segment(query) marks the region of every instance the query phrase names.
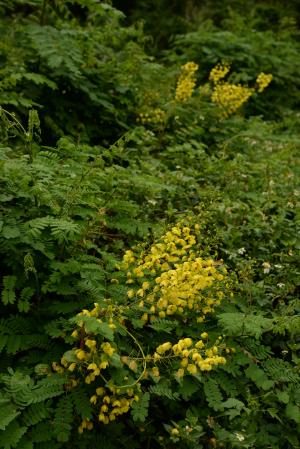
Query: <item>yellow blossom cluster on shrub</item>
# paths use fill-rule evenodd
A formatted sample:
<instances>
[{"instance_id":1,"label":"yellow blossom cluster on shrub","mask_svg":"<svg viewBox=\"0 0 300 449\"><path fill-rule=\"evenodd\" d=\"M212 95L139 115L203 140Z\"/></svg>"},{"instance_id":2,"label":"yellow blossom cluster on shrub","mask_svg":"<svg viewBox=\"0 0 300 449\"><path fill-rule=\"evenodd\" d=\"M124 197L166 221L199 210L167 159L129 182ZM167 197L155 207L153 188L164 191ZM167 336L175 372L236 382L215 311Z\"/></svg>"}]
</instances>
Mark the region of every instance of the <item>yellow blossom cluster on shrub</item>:
<instances>
[{"instance_id":1,"label":"yellow blossom cluster on shrub","mask_svg":"<svg viewBox=\"0 0 300 449\"><path fill-rule=\"evenodd\" d=\"M94 426L92 421L86 418L84 419L83 419L79 427L78 426L78 431L79 433L83 433L85 429L90 430L92 430Z\"/></svg>"},{"instance_id":2,"label":"yellow blossom cluster on shrub","mask_svg":"<svg viewBox=\"0 0 300 449\"><path fill-rule=\"evenodd\" d=\"M176 373L179 378L183 377L186 374L195 375L199 371L211 371L214 366L226 363L226 359L220 355L221 351L226 348L224 344L220 345L222 337L218 338L213 347L207 349L205 340L208 338L208 334L204 331L201 335L201 339L195 343L191 338L186 338L180 339L177 343L173 345L169 342L164 343L157 347L153 357L157 361L164 357L177 357L180 361L180 367Z\"/></svg>"},{"instance_id":3,"label":"yellow blossom cluster on shrub","mask_svg":"<svg viewBox=\"0 0 300 449\"><path fill-rule=\"evenodd\" d=\"M195 74L199 66L193 62L189 62L181 67L181 73L178 80L176 90L175 96L175 100L179 102L185 102L192 96L196 83L196 78Z\"/></svg>"},{"instance_id":4,"label":"yellow blossom cluster on shrub","mask_svg":"<svg viewBox=\"0 0 300 449\"><path fill-rule=\"evenodd\" d=\"M221 107L223 117L227 117L235 112L244 104L248 101L251 96L255 93L256 89L241 85L242 84L234 84L223 80L230 70L230 66L227 64L219 64L210 71L209 79L213 84L213 89L211 97L213 103L214 103ZM258 92L262 92L272 80L272 75L261 73L257 78L256 83Z\"/></svg>"},{"instance_id":5,"label":"yellow blossom cluster on shrub","mask_svg":"<svg viewBox=\"0 0 300 449\"><path fill-rule=\"evenodd\" d=\"M99 387L95 389L95 394L91 396L90 401L91 403L99 408L98 420L103 423L106 424L115 420L119 416L128 412L133 403L138 401L139 397L136 393L134 389L126 389L126 391L121 389L111 386L107 388L103 387Z\"/></svg>"},{"instance_id":6,"label":"yellow blossom cluster on shrub","mask_svg":"<svg viewBox=\"0 0 300 449\"><path fill-rule=\"evenodd\" d=\"M230 284L225 267L209 258L201 258L201 237L200 226L190 218L179 222L169 230L147 250L127 250L121 264L111 281L119 286L122 281L127 288L127 294L114 301L108 298L96 303L91 310L83 309L73 320L75 327L71 334L75 346L62 356L60 363L53 363L53 370L68 376L67 391L81 384L85 384L93 409L93 418L83 417L78 429L79 433L93 428L93 422L97 421L103 424L108 424L120 416L129 412L151 382L157 383L164 375L179 382L183 376L198 376L201 371L209 371L227 361L221 354L229 351L221 337L211 343L208 333L199 330L207 314L212 313L225 295L230 292ZM157 336L159 344L154 342L152 327L156 324L161 325L165 322L174 323L168 341L164 341L164 332L158 330ZM186 335L179 340L176 329L186 329ZM138 326L140 336L138 341L134 334L134 328ZM149 349L144 351L143 346Z\"/></svg>"},{"instance_id":7,"label":"yellow blossom cluster on shrub","mask_svg":"<svg viewBox=\"0 0 300 449\"><path fill-rule=\"evenodd\" d=\"M137 122L143 125L149 124L155 126L160 129L168 124L168 121L174 116L176 121L179 116L172 115L179 112L173 107L181 103L185 103L193 95L196 85L196 73L199 67L195 62L189 61L181 67L181 72L177 82L175 96L175 101L169 101L170 97L170 91L166 91L163 95L152 90L144 93L141 99L140 111L137 115ZM273 78L271 74L260 73L256 79L256 83L254 87L249 87L245 85L233 83L225 80L230 71L230 65L227 63L219 63L210 71L209 78L209 82L199 87L200 99L204 97L210 97L212 102L220 108L220 115L224 118L228 117L240 109L249 99L256 92L261 93L270 83Z\"/></svg>"},{"instance_id":8,"label":"yellow blossom cluster on shrub","mask_svg":"<svg viewBox=\"0 0 300 449\"><path fill-rule=\"evenodd\" d=\"M139 306L143 312L141 319L146 322L153 321L157 318L162 318L174 316L184 319L194 319L198 322L204 321L206 314L212 313L215 306L219 305L221 300L224 296L224 282L226 274L226 267L220 267L211 259L204 259L199 256L199 244L196 239L199 228L197 224L192 228L180 223L164 234L159 242L154 244L146 254L142 254L140 258L136 259L131 250L126 252L123 259L123 268L127 270L127 283L135 287L128 290L127 294L130 299L139 300ZM150 283L148 277L152 278Z\"/></svg>"},{"instance_id":9,"label":"yellow blossom cluster on shrub","mask_svg":"<svg viewBox=\"0 0 300 449\"><path fill-rule=\"evenodd\" d=\"M53 370L60 373L67 371L72 372L79 368L84 366L86 374L84 378L85 383L89 384L95 381L96 377L101 376L102 372L110 365L110 358L115 352L115 350L109 342L104 342L99 345L94 338L87 335L79 340L79 348L75 348L67 353L61 359L61 364L54 362L52 365ZM72 334L73 338L78 335L78 331L76 329Z\"/></svg>"},{"instance_id":10,"label":"yellow blossom cluster on shrub","mask_svg":"<svg viewBox=\"0 0 300 449\"><path fill-rule=\"evenodd\" d=\"M230 65L228 64L217 64L211 71L209 77L209 81L214 82L212 83L216 84L228 74L230 70Z\"/></svg>"},{"instance_id":11,"label":"yellow blossom cluster on shrub","mask_svg":"<svg viewBox=\"0 0 300 449\"><path fill-rule=\"evenodd\" d=\"M273 78L272 74L266 74L263 72L261 72L258 76L256 80L257 86L258 84L258 89L257 89L259 93L261 92L269 85Z\"/></svg>"},{"instance_id":12,"label":"yellow blossom cluster on shrub","mask_svg":"<svg viewBox=\"0 0 300 449\"><path fill-rule=\"evenodd\" d=\"M79 321L83 317L91 318L100 324L103 324L103 320L98 317L104 314L97 303L95 306L91 311L84 310L77 315L79 319L78 324L78 328L73 331L71 335L77 342L78 346L67 352L61 359L60 365L56 362L52 364L53 370L60 373L67 372L72 373L71 382L72 387L76 386L82 381L88 385L95 383L94 392L90 398L90 403L96 407L95 413L99 422L106 424L115 420L117 416L127 413L130 409L131 405L139 400L139 382L135 382L132 388L120 388L112 384L110 378L105 379L106 371L110 367L127 365L121 359L112 343L105 341L101 335L100 342L96 330L92 332L87 330L84 321ZM85 417L77 430L81 433L86 429L90 431L93 427L92 422ZM117 327L114 325L109 328L113 330Z\"/></svg>"},{"instance_id":13,"label":"yellow blossom cluster on shrub","mask_svg":"<svg viewBox=\"0 0 300 449\"><path fill-rule=\"evenodd\" d=\"M245 86L232 84L225 82L224 83L220 83L214 86L213 92L211 98L213 103L217 104L222 107L224 117L228 116L235 112L245 103L246 103L253 93L254 89L249 88Z\"/></svg>"},{"instance_id":14,"label":"yellow blossom cluster on shrub","mask_svg":"<svg viewBox=\"0 0 300 449\"><path fill-rule=\"evenodd\" d=\"M142 112L138 115L137 120L137 122L144 124L162 124L165 122L166 118L166 112L160 108L155 108L153 109L149 109L148 112Z\"/></svg>"}]
</instances>

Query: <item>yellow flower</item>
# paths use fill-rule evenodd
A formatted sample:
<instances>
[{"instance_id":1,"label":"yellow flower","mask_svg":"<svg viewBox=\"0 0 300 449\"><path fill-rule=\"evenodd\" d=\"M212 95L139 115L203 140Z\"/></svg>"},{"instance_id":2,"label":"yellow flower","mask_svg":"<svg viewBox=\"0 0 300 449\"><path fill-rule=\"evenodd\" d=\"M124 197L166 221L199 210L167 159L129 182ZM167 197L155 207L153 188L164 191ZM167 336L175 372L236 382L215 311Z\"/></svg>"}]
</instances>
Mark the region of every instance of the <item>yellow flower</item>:
<instances>
[{"instance_id":1,"label":"yellow flower","mask_svg":"<svg viewBox=\"0 0 300 449\"><path fill-rule=\"evenodd\" d=\"M202 356L198 353L194 353L192 356L192 360L197 362L201 360L202 358Z\"/></svg>"},{"instance_id":2,"label":"yellow flower","mask_svg":"<svg viewBox=\"0 0 300 449\"><path fill-rule=\"evenodd\" d=\"M68 366L68 362L65 357L62 357L61 359L61 363L66 369Z\"/></svg>"},{"instance_id":3,"label":"yellow flower","mask_svg":"<svg viewBox=\"0 0 300 449\"><path fill-rule=\"evenodd\" d=\"M77 338L78 336L79 335L77 330L74 330L71 334L71 335L73 338Z\"/></svg>"},{"instance_id":4,"label":"yellow flower","mask_svg":"<svg viewBox=\"0 0 300 449\"><path fill-rule=\"evenodd\" d=\"M176 89L175 100L179 102L185 102L192 96L196 83L196 79L195 74L199 66L193 62L189 62L181 67L181 73L178 80ZM172 228L173 233L177 234L177 227Z\"/></svg>"},{"instance_id":5,"label":"yellow flower","mask_svg":"<svg viewBox=\"0 0 300 449\"><path fill-rule=\"evenodd\" d=\"M90 349L92 350L93 349L96 347L96 342L95 340L87 339L85 341L85 345Z\"/></svg>"},{"instance_id":6,"label":"yellow flower","mask_svg":"<svg viewBox=\"0 0 300 449\"><path fill-rule=\"evenodd\" d=\"M201 349L205 346L202 340L200 340L195 344L195 348L200 349ZM208 335L205 335L205 339L207 336Z\"/></svg>"},{"instance_id":7,"label":"yellow flower","mask_svg":"<svg viewBox=\"0 0 300 449\"><path fill-rule=\"evenodd\" d=\"M181 378L184 376L184 370L185 369L182 368L178 369L177 374L178 377Z\"/></svg>"},{"instance_id":8,"label":"yellow flower","mask_svg":"<svg viewBox=\"0 0 300 449\"><path fill-rule=\"evenodd\" d=\"M147 320L148 322L148 314L146 313L144 313L141 318L141 320L146 322Z\"/></svg>"},{"instance_id":9,"label":"yellow flower","mask_svg":"<svg viewBox=\"0 0 300 449\"><path fill-rule=\"evenodd\" d=\"M183 342L186 348L188 348L192 346L193 342L191 338L187 338L183 339Z\"/></svg>"},{"instance_id":10,"label":"yellow flower","mask_svg":"<svg viewBox=\"0 0 300 449\"><path fill-rule=\"evenodd\" d=\"M129 299L133 298L135 294L134 290L129 290L127 293L127 295Z\"/></svg>"},{"instance_id":11,"label":"yellow flower","mask_svg":"<svg viewBox=\"0 0 300 449\"><path fill-rule=\"evenodd\" d=\"M184 357L189 357L190 353L190 351L186 349L182 351L183 358Z\"/></svg>"},{"instance_id":12,"label":"yellow flower","mask_svg":"<svg viewBox=\"0 0 300 449\"><path fill-rule=\"evenodd\" d=\"M111 343L106 342L104 343L102 343L101 348L105 354L108 354L106 355L111 356L115 351L115 349L109 344Z\"/></svg>"},{"instance_id":13,"label":"yellow flower","mask_svg":"<svg viewBox=\"0 0 300 449\"><path fill-rule=\"evenodd\" d=\"M156 352L159 354L163 354L172 348L172 344L169 342L167 342L157 347Z\"/></svg>"},{"instance_id":14,"label":"yellow flower","mask_svg":"<svg viewBox=\"0 0 300 449\"><path fill-rule=\"evenodd\" d=\"M90 398L90 402L93 404L96 404L97 400L97 396L95 395L94 395Z\"/></svg>"},{"instance_id":15,"label":"yellow flower","mask_svg":"<svg viewBox=\"0 0 300 449\"><path fill-rule=\"evenodd\" d=\"M261 72L258 76L256 80L256 82L258 86L258 92L261 92L269 85L273 78L272 74L266 74L263 72Z\"/></svg>"},{"instance_id":16,"label":"yellow flower","mask_svg":"<svg viewBox=\"0 0 300 449\"><path fill-rule=\"evenodd\" d=\"M73 372L74 371L76 367L76 363L74 361L73 364L72 362L68 368L69 371Z\"/></svg>"},{"instance_id":17,"label":"yellow flower","mask_svg":"<svg viewBox=\"0 0 300 449\"><path fill-rule=\"evenodd\" d=\"M92 430L93 428L93 423L89 421L89 423L88 421L86 426L88 430Z\"/></svg>"},{"instance_id":18,"label":"yellow flower","mask_svg":"<svg viewBox=\"0 0 300 449\"><path fill-rule=\"evenodd\" d=\"M209 80L216 84L227 75L230 70L230 65L226 64L217 64L211 71L209 76Z\"/></svg>"},{"instance_id":19,"label":"yellow flower","mask_svg":"<svg viewBox=\"0 0 300 449\"><path fill-rule=\"evenodd\" d=\"M187 367L187 371L191 374L195 374L197 373L197 369L196 365L192 364L188 364Z\"/></svg>"},{"instance_id":20,"label":"yellow flower","mask_svg":"<svg viewBox=\"0 0 300 449\"><path fill-rule=\"evenodd\" d=\"M84 350L80 349L76 349L78 350L75 350L76 357L80 360L84 360L86 358L86 354Z\"/></svg>"},{"instance_id":21,"label":"yellow flower","mask_svg":"<svg viewBox=\"0 0 300 449\"><path fill-rule=\"evenodd\" d=\"M88 365L87 369L90 370L96 370L98 368L96 364L97 363L92 363Z\"/></svg>"},{"instance_id":22,"label":"yellow flower","mask_svg":"<svg viewBox=\"0 0 300 449\"><path fill-rule=\"evenodd\" d=\"M98 387L96 390L96 394L100 396L104 395L105 393L105 388L101 387Z\"/></svg>"},{"instance_id":23,"label":"yellow flower","mask_svg":"<svg viewBox=\"0 0 300 449\"><path fill-rule=\"evenodd\" d=\"M211 98L212 102L220 106L223 110L222 114L226 117L233 113L241 107L251 96L254 92L254 90L245 86L238 85L232 84L225 82L215 84Z\"/></svg>"},{"instance_id":24,"label":"yellow flower","mask_svg":"<svg viewBox=\"0 0 300 449\"><path fill-rule=\"evenodd\" d=\"M137 371L138 366L136 362L137 361L131 360L128 366L129 368L130 369L135 372Z\"/></svg>"},{"instance_id":25,"label":"yellow flower","mask_svg":"<svg viewBox=\"0 0 300 449\"><path fill-rule=\"evenodd\" d=\"M99 421L101 422L105 422L105 418L106 418L104 414L101 412L98 417Z\"/></svg>"},{"instance_id":26,"label":"yellow flower","mask_svg":"<svg viewBox=\"0 0 300 449\"><path fill-rule=\"evenodd\" d=\"M153 357L154 361L157 361L161 359L161 356L157 353L155 352Z\"/></svg>"},{"instance_id":27,"label":"yellow flower","mask_svg":"<svg viewBox=\"0 0 300 449\"><path fill-rule=\"evenodd\" d=\"M153 367L152 370L151 370L154 377L159 377L160 375L159 371L157 367Z\"/></svg>"},{"instance_id":28,"label":"yellow flower","mask_svg":"<svg viewBox=\"0 0 300 449\"><path fill-rule=\"evenodd\" d=\"M180 361L182 362L180 363L182 367L187 367L188 365L188 358L184 358Z\"/></svg>"},{"instance_id":29,"label":"yellow flower","mask_svg":"<svg viewBox=\"0 0 300 449\"><path fill-rule=\"evenodd\" d=\"M109 364L109 362L107 361L103 361L99 364L99 368L102 369L106 369Z\"/></svg>"}]
</instances>

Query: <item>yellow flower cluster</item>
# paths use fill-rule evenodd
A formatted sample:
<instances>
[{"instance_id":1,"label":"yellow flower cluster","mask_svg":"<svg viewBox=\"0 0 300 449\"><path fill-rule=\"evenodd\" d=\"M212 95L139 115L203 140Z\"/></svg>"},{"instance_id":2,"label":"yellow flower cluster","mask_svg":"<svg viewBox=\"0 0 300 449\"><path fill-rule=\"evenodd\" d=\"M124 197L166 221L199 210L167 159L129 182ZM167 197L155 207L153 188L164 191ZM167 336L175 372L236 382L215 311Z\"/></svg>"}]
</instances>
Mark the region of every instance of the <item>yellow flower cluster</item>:
<instances>
[{"instance_id":1,"label":"yellow flower cluster","mask_svg":"<svg viewBox=\"0 0 300 449\"><path fill-rule=\"evenodd\" d=\"M109 388L102 387L98 387L95 391L95 393L90 399L91 404L98 406L98 420L103 423L106 424L115 420L117 416L119 416L128 412L133 403L138 401L139 397L133 389L128 389L124 392L120 389L114 386L110 386Z\"/></svg>"},{"instance_id":2,"label":"yellow flower cluster","mask_svg":"<svg viewBox=\"0 0 300 449\"><path fill-rule=\"evenodd\" d=\"M143 254L137 260L131 250L126 252L123 259L123 268L128 269L127 276L127 284L139 284L137 289L130 288L127 293L129 299L134 298L139 301L139 306L143 311L141 319L146 322L149 320L154 321L157 317L162 318L175 315L184 318L191 315L200 323L204 320L206 314L213 312L214 307L219 304L224 295L223 291L226 268L217 269L217 264L211 259L204 260L199 255L199 246L196 235L200 225L195 225L193 229L183 224L176 225L162 237L160 241L151 247L147 254ZM143 278L150 275L153 279L152 284Z\"/></svg>"},{"instance_id":3,"label":"yellow flower cluster","mask_svg":"<svg viewBox=\"0 0 300 449\"><path fill-rule=\"evenodd\" d=\"M205 331L201 335L201 339L194 343L191 338L186 338L180 339L174 346L169 342L164 343L156 348L156 352L154 354L154 360L158 361L163 357L177 357L181 359L180 363L180 367L176 373L179 378L182 378L185 374L196 375L200 369L200 371L211 371L215 365L226 364L226 359L222 356L220 354L225 345L220 346L221 337L218 338L214 346L210 348L206 348L206 343L202 340L207 340L208 335Z\"/></svg>"},{"instance_id":4,"label":"yellow flower cluster","mask_svg":"<svg viewBox=\"0 0 300 449\"><path fill-rule=\"evenodd\" d=\"M255 90L245 86L232 84L226 82L215 85L214 87L211 99L212 99L213 103L217 104L222 107L223 111L223 116L226 117L235 112L245 103L246 103L251 96Z\"/></svg>"},{"instance_id":5,"label":"yellow flower cluster","mask_svg":"<svg viewBox=\"0 0 300 449\"><path fill-rule=\"evenodd\" d=\"M216 84L228 74L230 70L230 65L226 64L217 64L211 71L209 76L209 80L215 84Z\"/></svg>"},{"instance_id":6,"label":"yellow flower cluster","mask_svg":"<svg viewBox=\"0 0 300 449\"><path fill-rule=\"evenodd\" d=\"M223 81L224 77L230 72L230 66L226 64L219 64L210 71L209 79L213 84L213 89L211 97L212 102L216 104L222 108L222 116L227 117L238 110L255 92L255 88L250 88L246 86L242 86L241 84L234 84ZM268 86L272 79L272 74L266 74L262 72L256 79L257 91L261 92Z\"/></svg>"},{"instance_id":7,"label":"yellow flower cluster","mask_svg":"<svg viewBox=\"0 0 300 449\"><path fill-rule=\"evenodd\" d=\"M137 118L137 122L139 122L143 124L161 124L165 123L166 119L166 112L160 108L156 108L154 109L150 109L148 112L144 113L140 113L138 117Z\"/></svg>"},{"instance_id":8,"label":"yellow flower cluster","mask_svg":"<svg viewBox=\"0 0 300 449\"><path fill-rule=\"evenodd\" d=\"M92 430L94 426L93 427L93 423L88 419L86 418L82 420L82 422L78 428L78 431L81 435L85 429L90 430Z\"/></svg>"},{"instance_id":9,"label":"yellow flower cluster","mask_svg":"<svg viewBox=\"0 0 300 449\"><path fill-rule=\"evenodd\" d=\"M256 82L258 86L258 92L261 92L269 85L273 78L272 74L266 74L263 72L261 72L258 76L256 80Z\"/></svg>"},{"instance_id":10,"label":"yellow flower cluster","mask_svg":"<svg viewBox=\"0 0 300 449\"><path fill-rule=\"evenodd\" d=\"M142 250L136 248L126 251L119 269L124 271L126 282L128 286L126 304L122 305L106 297L99 306L96 302L90 311L85 309L78 314L76 320L77 327L70 333L75 342L74 348L66 352L59 363L53 363L53 370L60 373L69 373L67 389L73 388L81 382L89 385L88 390L92 389L90 400L98 421L104 424L108 424L129 411L138 400L141 392L141 384L144 380L157 382L167 370L167 376L171 373L178 379L186 375L196 375L202 371L211 371L215 366L225 364L226 360L222 355L222 350L228 351L220 336L212 345L208 346L208 334L204 331L195 341L188 337L179 340L175 331L168 341L154 345L149 353L144 352L143 346L132 333L135 327L132 317L147 334L147 325L165 317L182 327L191 325L192 333L197 332L199 324L220 302L230 287L225 267L209 258L201 257L201 238L200 227L191 217L177 223L149 248ZM85 417L78 428L79 433L93 428L93 423ZM114 340L110 341L102 335L105 331L113 332ZM121 347L129 349L129 353L122 354ZM126 384L119 385L121 378ZM121 339L125 339L124 346Z\"/></svg>"},{"instance_id":11,"label":"yellow flower cluster","mask_svg":"<svg viewBox=\"0 0 300 449\"><path fill-rule=\"evenodd\" d=\"M79 341L79 348L74 348L68 355L69 361L64 355L61 359L61 364L54 362L52 365L53 370L59 373L63 373L65 371L73 372L77 369L75 368L84 367L87 374L85 377L85 383L89 384L95 381L96 377L101 376L102 371L108 368L110 364L110 358L115 352L115 348L108 342L104 342L97 346L97 341L93 338L83 333L85 332L81 328L82 336L82 345ZM78 338L79 335L77 329L71 334L73 338Z\"/></svg>"},{"instance_id":12,"label":"yellow flower cluster","mask_svg":"<svg viewBox=\"0 0 300 449\"><path fill-rule=\"evenodd\" d=\"M195 74L199 66L193 62L189 62L181 67L181 73L178 80L176 90L175 96L175 100L179 102L185 102L192 96L196 83L196 78Z\"/></svg>"}]
</instances>

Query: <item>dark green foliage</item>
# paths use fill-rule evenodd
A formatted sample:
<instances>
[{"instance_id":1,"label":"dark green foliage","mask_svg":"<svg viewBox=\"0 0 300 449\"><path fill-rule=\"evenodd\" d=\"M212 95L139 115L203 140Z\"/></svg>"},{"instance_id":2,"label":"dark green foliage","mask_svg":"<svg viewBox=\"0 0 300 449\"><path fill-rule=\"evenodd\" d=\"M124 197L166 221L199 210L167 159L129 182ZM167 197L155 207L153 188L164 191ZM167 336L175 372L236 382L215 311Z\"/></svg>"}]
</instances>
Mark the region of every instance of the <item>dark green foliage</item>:
<instances>
[{"instance_id":1,"label":"dark green foliage","mask_svg":"<svg viewBox=\"0 0 300 449\"><path fill-rule=\"evenodd\" d=\"M163 54L164 65L147 56L142 46L149 44L139 25L125 26L124 15L107 3L88 0L61 2L11 0L0 2L0 67L0 341L1 361L0 384L0 448L9 449L162 448L177 447L181 449L221 448L290 449L299 447L300 405L299 340L300 329L299 278L299 130L297 106L299 102L299 41L296 2L289 2L285 9L276 2L213 2L151 2L134 6L130 19L145 15L146 29L155 33L155 53L174 35L172 49ZM98 423L90 402L91 388L84 383L71 389L68 377L54 372L51 365L73 346L72 332L78 311L98 304L126 304L125 272L115 270L125 250L134 245L149 246L158 235L180 217L190 214L198 218L202 239L202 257L213 257L227 266L232 276L234 298L226 297L214 315L199 325L199 334L207 329L215 339L221 334L232 349L223 368L181 379L165 378L154 380L129 413L107 426ZM259 71L273 73L274 80L263 94L254 96L243 110L223 120L209 98L197 91L184 105L173 102L180 65L191 60L200 63L197 86L206 83L210 69L222 59L232 62L231 81L254 84ZM168 339L179 323L161 318L149 325L144 336L141 322L131 310L133 330L146 347L155 345L157 337ZM155 95L150 106L164 109L168 118L163 124L137 122L149 93ZM108 325L84 316L86 327L109 340L114 337ZM77 429L83 418L95 420L94 430L79 435ZM160 31L165 10L168 17L165 28ZM177 334L189 336L190 329L181 329ZM123 351L131 353L130 343Z\"/></svg>"},{"instance_id":2,"label":"dark green foliage","mask_svg":"<svg viewBox=\"0 0 300 449\"><path fill-rule=\"evenodd\" d=\"M44 132L43 141L54 143L58 137L68 133L83 141L103 142L115 140L116 136L127 128L130 111L134 104L135 88L135 80L140 77L140 69L148 60L137 42L142 39L140 31L135 27L126 28L121 25L123 14L107 4L94 1L77 0L73 2L34 2L23 9L18 2L9 2L4 9L5 14L0 24L0 33L3 37L0 52L3 68L0 75L0 103L24 116L29 108L36 107L40 109ZM113 132L109 131L108 127L112 120L115 124Z\"/></svg>"}]
</instances>

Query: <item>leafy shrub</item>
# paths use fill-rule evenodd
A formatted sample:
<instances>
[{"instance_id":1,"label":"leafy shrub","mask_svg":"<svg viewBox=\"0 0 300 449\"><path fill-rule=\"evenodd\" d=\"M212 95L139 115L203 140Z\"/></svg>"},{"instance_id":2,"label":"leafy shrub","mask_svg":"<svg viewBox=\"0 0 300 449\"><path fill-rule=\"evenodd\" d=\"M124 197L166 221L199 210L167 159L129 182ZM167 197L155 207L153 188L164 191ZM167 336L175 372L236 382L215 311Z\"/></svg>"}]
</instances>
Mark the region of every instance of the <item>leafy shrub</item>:
<instances>
[{"instance_id":1,"label":"leafy shrub","mask_svg":"<svg viewBox=\"0 0 300 449\"><path fill-rule=\"evenodd\" d=\"M0 207L1 299L0 343L1 355L0 394L4 412L0 413L0 447L23 449L110 447L199 448L293 448L299 446L299 235L299 163L296 115L287 112L294 104L282 101L276 79L277 62L270 71L254 62L247 71L241 61L248 57L238 45L231 54L232 70L227 81L207 82L214 64L228 58L219 32L210 29L202 39L215 39L224 53L201 60L207 70L197 69L198 59L174 54L173 65L166 67L148 59L136 43L136 30L119 27L118 13L109 6L88 1L51 5L38 29L41 36L67 33L75 48L81 48L84 27L91 54L98 51L98 33L102 33L107 53L122 63L122 70L109 62L88 76L82 67L77 87L81 92L104 86L132 86L119 94L108 88L106 98L117 110L105 118L111 129L98 132L100 145L91 145L95 137L90 118L95 116L96 99L88 105L84 132L77 132L79 104L69 122L60 90L46 94L22 83L4 87L5 97L19 99L26 90L32 103L2 103L0 135ZM40 39L29 45L26 39L19 44L33 56L26 59L26 71L33 59L35 71L54 83L68 82L75 93L76 58L66 52L59 67L51 69L48 62L38 60ZM16 20L12 33L27 26L33 30L43 9L40 2L7 2L2 24ZM226 114L212 96L218 83L237 85L240 79L244 87L257 90L248 101ZM63 135L54 146L45 146L49 129L45 114L30 110L28 124L24 125L25 110L40 99L50 105L47 114L70 135ZM256 116L258 100L269 110L268 89L278 96L279 122L267 122ZM257 77L262 70L275 76L269 88L260 95ZM9 41L4 72L10 71L18 49ZM128 38L128 60L120 43ZM98 80L94 87L84 83L91 76ZM129 131L118 138L125 121ZM99 19L89 17L94 6ZM106 140L116 140L113 145L104 145ZM105 27L95 30L97 20ZM111 75L115 68L118 82ZM120 124L119 113L126 118ZM70 55L72 68L66 64ZM135 75L128 81L132 69Z\"/></svg>"},{"instance_id":2,"label":"leafy shrub","mask_svg":"<svg viewBox=\"0 0 300 449\"><path fill-rule=\"evenodd\" d=\"M77 140L99 142L115 140L116 136L125 130L130 122L137 83L141 82L141 68L149 63L149 59L141 49L142 39L140 29L133 27L122 27L121 22L123 14L106 3L99 3L93 0L80 0L73 2L32 2L24 10L20 1L11 1L5 6L0 28L5 36L0 49L3 68L0 77L0 103L24 117L30 107L39 108L45 134L43 138L46 143L53 143L64 134L73 135ZM114 129L108 127L113 121Z\"/></svg>"}]
</instances>

